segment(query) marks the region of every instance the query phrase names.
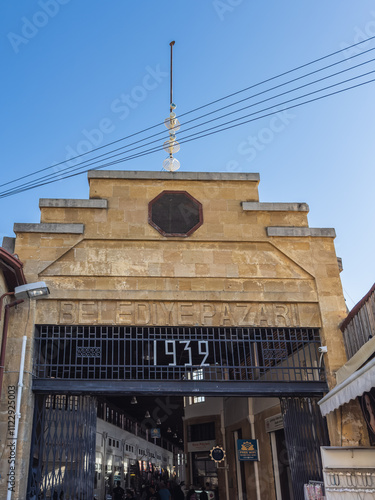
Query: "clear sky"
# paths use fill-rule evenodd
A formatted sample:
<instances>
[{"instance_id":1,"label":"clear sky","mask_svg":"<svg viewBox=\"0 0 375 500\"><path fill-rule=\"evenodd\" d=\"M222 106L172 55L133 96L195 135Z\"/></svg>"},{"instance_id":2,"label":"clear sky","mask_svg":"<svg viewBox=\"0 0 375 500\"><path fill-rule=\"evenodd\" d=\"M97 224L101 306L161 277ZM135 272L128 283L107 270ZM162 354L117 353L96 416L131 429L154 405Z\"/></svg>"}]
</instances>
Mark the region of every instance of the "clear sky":
<instances>
[{"instance_id":1,"label":"clear sky","mask_svg":"<svg viewBox=\"0 0 375 500\"><path fill-rule=\"evenodd\" d=\"M1 184L133 133L164 120L169 113L169 41L176 40L174 51L174 97L178 115L375 35L375 3L369 0L318 0L311 2L296 0L178 0L111 0L20 0L3 4L0 18L2 63L2 90L0 94L2 115L2 150ZM374 234L374 152L375 82L286 112L281 104L277 121L268 116L233 129L182 145L177 157L181 163L181 171L260 172L260 201L305 202L310 205L309 222L311 227L335 227L337 234L335 242L337 255L343 258L344 271L341 276L349 310L366 293L375 281ZM13 222L39 222L38 198L88 198L87 174L75 177L9 197L0 198L0 236L13 236ZM289 76L296 77L332 62L341 61L329 71L335 72L374 58L375 52L363 53L375 46L372 41ZM160 170L166 154L162 151L110 167L127 170ZM318 84L324 87L375 69L373 62ZM292 88L328 74L328 70L286 87ZM273 86L269 84L238 95L238 100ZM293 93L270 103L282 102L298 95ZM319 87L311 86L300 91L300 96ZM351 84L374 78L374 73ZM359 54L353 61L347 57Z\"/></svg>"}]
</instances>

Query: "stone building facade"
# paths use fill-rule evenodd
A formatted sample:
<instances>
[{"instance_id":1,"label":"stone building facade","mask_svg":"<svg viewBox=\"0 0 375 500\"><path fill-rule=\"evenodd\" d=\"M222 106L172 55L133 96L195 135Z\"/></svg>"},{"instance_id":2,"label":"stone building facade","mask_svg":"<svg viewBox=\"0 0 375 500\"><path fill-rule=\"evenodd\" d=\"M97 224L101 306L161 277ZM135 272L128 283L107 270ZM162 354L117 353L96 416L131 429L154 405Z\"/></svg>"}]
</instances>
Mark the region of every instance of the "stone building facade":
<instances>
[{"instance_id":1,"label":"stone building facade","mask_svg":"<svg viewBox=\"0 0 375 500\"><path fill-rule=\"evenodd\" d=\"M308 206L304 203L260 203L258 193L259 175L248 173L166 173L115 171L93 171L88 174L90 189L87 200L40 199L41 223L30 224L15 223L15 252L23 262L28 282L44 280L52 292L48 299L21 305L12 318L5 371L18 364L21 323L28 338L16 473L17 479L15 498L25 498L29 475L35 394L81 394L93 397L98 393L135 394L157 391L185 395L198 394L227 397L223 407L224 429L230 460L227 468L220 471L220 498L237 498L236 460L232 434L240 428L244 439L254 435L260 442L262 459L256 466L252 463L243 464L248 499L257 498L254 486L255 469L259 481L272 476L271 443L264 427L266 419L285 411L289 399L320 396L335 385L335 371L347 360L339 325L346 313L334 243L335 231L331 229L310 228L307 220ZM154 349L164 369L154 357L154 376L144 374L136 379L125 370L123 375L97 375L100 370L94 358L102 355L90 345L84 353L78 346L81 367L85 356L92 359L93 375L80 376L77 371L67 372L67 353L40 357L43 335L56 328L55 344L64 349L58 342L72 326L90 334L88 327L128 327L131 336L134 328L150 329L156 327L175 329L172 337ZM238 335L239 329L248 329L250 351L238 357L226 371L222 357L223 335ZM211 342L181 336L183 329L203 328L215 337L217 372L210 363ZM186 357L191 345L194 359L183 362L189 376L170 377L171 369L181 370L174 358L176 348ZM327 420L331 445L338 445L342 437L333 412ZM241 397L240 426L229 412L235 401L232 396ZM264 487L262 499L276 499L275 487L271 479ZM0 497L7 491L4 457L1 464ZM267 357L262 336L256 342L251 335L285 335L268 340ZM321 356L312 338L316 334L328 353ZM203 380L193 378L200 369L210 374ZM1 417L4 422L6 400L1 398ZM10 373L4 380L5 387L12 383ZM284 337L298 331L294 340ZM280 408L279 397L284 398L284 409ZM177 347L174 338L184 338ZM268 406L261 398L271 398ZM250 419L249 404L254 410Z\"/></svg>"},{"instance_id":2,"label":"stone building facade","mask_svg":"<svg viewBox=\"0 0 375 500\"><path fill-rule=\"evenodd\" d=\"M20 365L20 357L22 341L22 325L18 322L20 318L20 301L14 299L14 292L15 288L26 284L26 279L23 270L23 265L16 255L12 255L5 247L8 242L5 237L5 246L0 248L0 336L1 340L0 357L0 391L1 395L0 418L0 474L3 488L2 497L6 497L7 483L8 478L11 489L15 488L16 481L15 470L16 444L15 431L17 416L17 407L16 403L19 380L19 375L17 369ZM15 331L21 332L18 336L13 335ZM27 406L23 405L23 412L27 411Z\"/></svg>"}]
</instances>

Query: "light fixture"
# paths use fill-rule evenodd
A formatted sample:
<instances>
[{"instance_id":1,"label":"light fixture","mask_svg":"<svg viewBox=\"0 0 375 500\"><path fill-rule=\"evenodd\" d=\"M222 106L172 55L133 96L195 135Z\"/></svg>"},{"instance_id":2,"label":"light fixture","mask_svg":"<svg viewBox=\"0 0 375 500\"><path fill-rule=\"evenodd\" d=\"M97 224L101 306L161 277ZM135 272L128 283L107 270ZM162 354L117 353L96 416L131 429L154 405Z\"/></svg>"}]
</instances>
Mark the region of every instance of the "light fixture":
<instances>
[{"instance_id":1,"label":"light fixture","mask_svg":"<svg viewBox=\"0 0 375 500\"><path fill-rule=\"evenodd\" d=\"M175 439L177 439L177 435L175 432L173 435L174 440Z\"/></svg>"},{"instance_id":2,"label":"light fixture","mask_svg":"<svg viewBox=\"0 0 375 500\"><path fill-rule=\"evenodd\" d=\"M40 281L42 282L38 282L22 285L14 288L14 294L16 299L38 299L46 296L50 294L49 289L45 283L46 282Z\"/></svg>"},{"instance_id":3,"label":"light fixture","mask_svg":"<svg viewBox=\"0 0 375 500\"><path fill-rule=\"evenodd\" d=\"M182 445L183 441L180 437L179 442L180 443L181 443Z\"/></svg>"},{"instance_id":4,"label":"light fixture","mask_svg":"<svg viewBox=\"0 0 375 500\"><path fill-rule=\"evenodd\" d=\"M156 422L156 425L161 425L161 421L159 417Z\"/></svg>"},{"instance_id":5,"label":"light fixture","mask_svg":"<svg viewBox=\"0 0 375 500\"><path fill-rule=\"evenodd\" d=\"M172 432L170 426L169 428L168 426L167 433L171 433Z\"/></svg>"},{"instance_id":6,"label":"light fixture","mask_svg":"<svg viewBox=\"0 0 375 500\"><path fill-rule=\"evenodd\" d=\"M134 405L138 403L136 398L134 395L131 400L131 404Z\"/></svg>"},{"instance_id":7,"label":"light fixture","mask_svg":"<svg viewBox=\"0 0 375 500\"><path fill-rule=\"evenodd\" d=\"M147 410L145 414L145 417L146 419L151 418L149 411Z\"/></svg>"}]
</instances>

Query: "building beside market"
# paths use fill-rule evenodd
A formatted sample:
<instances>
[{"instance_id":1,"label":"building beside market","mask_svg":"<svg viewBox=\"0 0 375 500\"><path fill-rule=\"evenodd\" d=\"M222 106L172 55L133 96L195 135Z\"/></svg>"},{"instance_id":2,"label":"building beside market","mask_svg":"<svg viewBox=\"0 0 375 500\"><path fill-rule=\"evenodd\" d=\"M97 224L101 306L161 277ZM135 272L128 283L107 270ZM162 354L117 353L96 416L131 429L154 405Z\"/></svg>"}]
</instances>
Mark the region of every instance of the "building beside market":
<instances>
[{"instance_id":1,"label":"building beside market","mask_svg":"<svg viewBox=\"0 0 375 500\"><path fill-rule=\"evenodd\" d=\"M342 433L342 438L339 446L334 449L323 450L324 468L324 474L327 498L352 498L356 495L360 495L364 498L373 498L375 491L375 340L375 283L369 291L350 312L340 326L344 341L347 360L336 373L337 384L319 403L322 414L328 417L334 413L339 414L339 427ZM345 429L349 424L352 428L352 432L346 436ZM340 478L340 485L334 484L333 477ZM355 418L359 411L364 419Z\"/></svg>"},{"instance_id":2,"label":"building beside market","mask_svg":"<svg viewBox=\"0 0 375 500\"><path fill-rule=\"evenodd\" d=\"M15 368L14 361L16 357L15 350L21 351L22 333L15 340L9 331L14 325L11 317L19 313L18 307L20 301L14 300L14 292L15 288L26 284L26 279L23 270L23 265L16 255L9 252L7 248L8 239L5 237L3 245L0 249L0 326L1 336L0 359L0 393L1 397L0 437L0 449L1 453L0 470L4 499L6 495L7 478L11 484L15 484L14 463L16 450L14 435L16 422L18 374ZM11 337L8 343L9 332ZM5 372L5 363L8 368ZM19 329L23 326L18 324Z\"/></svg>"},{"instance_id":3,"label":"building beside market","mask_svg":"<svg viewBox=\"0 0 375 500\"><path fill-rule=\"evenodd\" d=\"M334 247L334 229L308 227L306 203L260 203L258 193L259 175L250 173L175 173L116 171L93 171L88 174L90 190L87 200L40 199L41 220L34 224L15 223L14 253L22 260L28 283L45 281L52 293L42 300L22 303L11 315L3 388L13 384L12 368L19 366L20 324L27 338L19 436L15 471L16 483L14 498L49 498L56 489L92 496L96 444L95 438L98 398L144 396L184 397L183 460L186 482L207 483L211 489L217 488L220 499L231 498L274 500L287 499L293 490L295 500L303 497L303 485L310 480L322 481L320 446L365 442L360 408L352 408L353 419L341 429L339 411L333 410L323 419L317 402L336 385L335 373L346 361L344 342L339 326L347 315L339 274L340 270ZM261 461L239 460L238 444L249 450L256 443ZM7 451L4 447L1 465L0 496L7 490ZM60 440L46 439L46 421L59 431ZM225 460L214 462L209 452L216 447L225 451ZM7 399L1 398L1 426L5 426ZM117 471L124 482L124 465L119 459ZM64 431L67 422L71 431Z\"/></svg>"}]
</instances>

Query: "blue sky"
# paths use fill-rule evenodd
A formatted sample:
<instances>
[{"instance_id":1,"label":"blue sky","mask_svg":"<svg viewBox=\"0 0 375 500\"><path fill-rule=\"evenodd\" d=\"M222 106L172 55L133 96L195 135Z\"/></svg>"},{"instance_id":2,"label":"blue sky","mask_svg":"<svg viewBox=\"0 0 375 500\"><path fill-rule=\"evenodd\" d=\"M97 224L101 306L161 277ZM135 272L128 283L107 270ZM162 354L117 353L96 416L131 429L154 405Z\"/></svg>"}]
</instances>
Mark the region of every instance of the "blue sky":
<instances>
[{"instance_id":1,"label":"blue sky","mask_svg":"<svg viewBox=\"0 0 375 500\"><path fill-rule=\"evenodd\" d=\"M291 1L219 0L141 0L137 1L71 0L20 0L6 4L1 15L2 91L0 96L2 113L2 183L57 163L75 154L116 140L162 121L169 113L169 41L176 40L174 55L174 97L177 115L375 35L375 4L369 0ZM287 111L280 109L277 121L270 116L206 138L184 144L176 157L181 161L181 171L229 171L260 172L260 201L305 202L310 206L309 223L311 227L334 227L337 233L336 252L343 260L344 270L341 275L349 309L365 294L374 282L375 271L374 246L374 118L375 114L374 87L373 83L338 95ZM13 222L39 222L38 198L88 198L87 175L78 176L0 200L1 213L0 236L13 236ZM374 41L341 54L331 61L340 61L337 71L373 58L375 52L361 53L375 46ZM130 170L160 170L166 153L158 152L110 168ZM375 69L372 63L320 84L324 86ZM353 63L347 59L352 54L360 54ZM304 72L323 66L323 62ZM300 93L318 88L311 86Z\"/></svg>"}]
</instances>

